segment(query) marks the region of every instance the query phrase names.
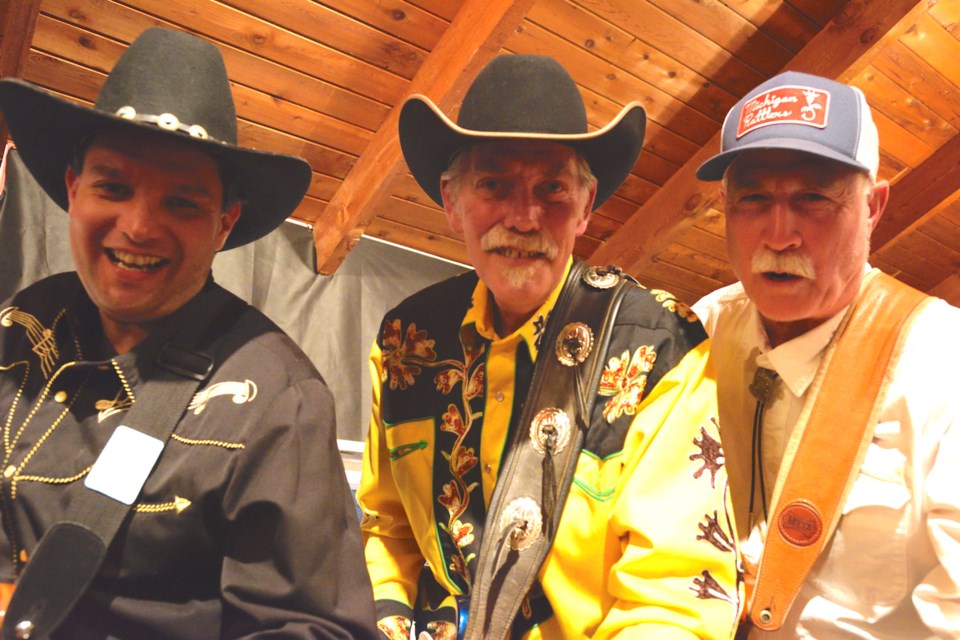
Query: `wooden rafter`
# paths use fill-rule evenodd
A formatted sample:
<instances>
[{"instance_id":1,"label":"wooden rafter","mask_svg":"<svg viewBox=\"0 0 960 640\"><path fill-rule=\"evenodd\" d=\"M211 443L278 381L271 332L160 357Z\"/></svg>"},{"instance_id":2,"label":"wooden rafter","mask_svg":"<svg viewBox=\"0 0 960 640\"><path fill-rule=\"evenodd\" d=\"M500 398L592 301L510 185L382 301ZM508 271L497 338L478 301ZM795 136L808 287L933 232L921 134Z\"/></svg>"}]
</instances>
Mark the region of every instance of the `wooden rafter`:
<instances>
[{"instance_id":1,"label":"wooden rafter","mask_svg":"<svg viewBox=\"0 0 960 640\"><path fill-rule=\"evenodd\" d=\"M633 214L625 224L590 256L589 261L594 264L617 264L630 273L638 273L700 215L716 205L718 197L716 184L698 182L694 174L701 163L719 151L720 137L719 132L667 181L662 188ZM857 73L872 60L882 45L908 30L915 16L926 10L931 0L851 0L838 15L787 64L785 69L797 70L843 80Z\"/></svg>"},{"instance_id":2,"label":"wooden rafter","mask_svg":"<svg viewBox=\"0 0 960 640\"><path fill-rule=\"evenodd\" d=\"M954 137L923 162L908 173L891 188L890 200L872 236L872 253L877 253L889 246L960 197L960 137Z\"/></svg>"},{"instance_id":3,"label":"wooden rafter","mask_svg":"<svg viewBox=\"0 0 960 640\"><path fill-rule=\"evenodd\" d=\"M419 94L429 95L447 113L458 105L469 84L482 67L498 53L506 40L522 21L534 0L466 0L447 30L411 82L406 95ZM400 173L406 170L398 140L397 125L401 100L389 114L337 191L314 223L314 240L317 256L317 271L328 275L335 271L390 195L389 188Z\"/></svg>"},{"instance_id":4,"label":"wooden rafter","mask_svg":"<svg viewBox=\"0 0 960 640\"><path fill-rule=\"evenodd\" d=\"M21 77L34 33L37 18L39 14L40 0L6 0L0 3L0 33L3 37L0 41L0 77ZM5 123L0 115L0 149L6 143L8 132Z\"/></svg>"}]
</instances>

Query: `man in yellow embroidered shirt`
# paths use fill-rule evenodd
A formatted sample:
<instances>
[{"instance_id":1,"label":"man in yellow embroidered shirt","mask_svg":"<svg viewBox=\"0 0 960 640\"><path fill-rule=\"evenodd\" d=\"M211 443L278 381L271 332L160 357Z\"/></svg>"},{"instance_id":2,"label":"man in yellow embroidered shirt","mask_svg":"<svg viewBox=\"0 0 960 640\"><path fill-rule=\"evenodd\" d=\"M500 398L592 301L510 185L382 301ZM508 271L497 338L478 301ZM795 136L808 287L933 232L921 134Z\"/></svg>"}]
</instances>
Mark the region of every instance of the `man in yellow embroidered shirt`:
<instances>
[{"instance_id":1,"label":"man in yellow embroidered shirt","mask_svg":"<svg viewBox=\"0 0 960 640\"><path fill-rule=\"evenodd\" d=\"M628 285L600 361L603 373L580 388L592 409L569 422L582 423L585 436L569 481L559 493L532 491L494 516L499 496L527 483L548 485L565 472L542 447L558 453L578 437L561 420L520 422L526 400L559 380L538 380L533 368L549 364L572 338L578 349L590 344L593 333L561 334L557 346L542 339L563 327L577 333L564 314L577 291L620 281L617 270L588 270L571 258L576 238L585 231L591 211L605 201L629 174L642 146L645 117L640 106L631 103L604 129L588 134L584 104L573 80L557 62L542 56L507 55L496 58L473 80L455 124L423 96L412 97L399 116L401 144L412 173L429 196L444 207L452 230L462 233L475 271L416 293L387 314L370 358L375 397L360 492L366 559L374 587L379 627L386 639L408 638L415 619L418 637L453 638L469 617L468 637L500 638L508 633L525 638L730 638L740 606L734 535L725 505L727 483L716 429L715 384L705 362L706 335L687 307L665 292ZM524 562L527 545L544 545L545 560L533 564L533 585L514 588L510 568ZM531 469L506 464L519 449L536 447L538 434L542 454ZM493 579L485 582L484 557L491 561ZM490 606L479 621L475 609Z\"/></svg>"}]
</instances>

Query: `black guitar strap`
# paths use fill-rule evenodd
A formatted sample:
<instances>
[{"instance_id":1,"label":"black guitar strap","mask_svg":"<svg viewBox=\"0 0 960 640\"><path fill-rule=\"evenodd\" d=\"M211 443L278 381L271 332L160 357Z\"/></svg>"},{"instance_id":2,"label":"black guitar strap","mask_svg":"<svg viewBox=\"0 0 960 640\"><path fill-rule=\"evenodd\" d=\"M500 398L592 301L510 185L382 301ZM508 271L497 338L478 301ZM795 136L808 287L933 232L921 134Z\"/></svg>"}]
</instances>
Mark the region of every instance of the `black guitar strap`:
<instances>
[{"instance_id":1,"label":"black guitar strap","mask_svg":"<svg viewBox=\"0 0 960 640\"><path fill-rule=\"evenodd\" d=\"M465 637L469 640L502 640L509 635L511 626L551 547L589 423L613 323L627 287L632 286L616 268L587 268L582 262L575 262L548 322L526 402L493 495L480 548Z\"/></svg>"}]
</instances>

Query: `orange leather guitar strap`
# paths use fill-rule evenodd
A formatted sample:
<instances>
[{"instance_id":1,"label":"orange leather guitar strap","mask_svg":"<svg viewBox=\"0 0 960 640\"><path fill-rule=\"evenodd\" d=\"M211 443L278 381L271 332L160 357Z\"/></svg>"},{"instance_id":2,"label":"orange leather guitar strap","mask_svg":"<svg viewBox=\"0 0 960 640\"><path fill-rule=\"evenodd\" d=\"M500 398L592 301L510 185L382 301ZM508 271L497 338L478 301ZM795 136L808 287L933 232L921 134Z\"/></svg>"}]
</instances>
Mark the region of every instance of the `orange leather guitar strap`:
<instances>
[{"instance_id":1,"label":"orange leather guitar strap","mask_svg":"<svg viewBox=\"0 0 960 640\"><path fill-rule=\"evenodd\" d=\"M825 369L821 383L771 518L758 571L750 617L756 627L769 631L780 627L815 561L831 537L841 515L841 508L858 473L878 419L888 384L888 369L900 351L906 328L923 301L933 299L882 273L872 272L862 294L848 315Z\"/></svg>"}]
</instances>

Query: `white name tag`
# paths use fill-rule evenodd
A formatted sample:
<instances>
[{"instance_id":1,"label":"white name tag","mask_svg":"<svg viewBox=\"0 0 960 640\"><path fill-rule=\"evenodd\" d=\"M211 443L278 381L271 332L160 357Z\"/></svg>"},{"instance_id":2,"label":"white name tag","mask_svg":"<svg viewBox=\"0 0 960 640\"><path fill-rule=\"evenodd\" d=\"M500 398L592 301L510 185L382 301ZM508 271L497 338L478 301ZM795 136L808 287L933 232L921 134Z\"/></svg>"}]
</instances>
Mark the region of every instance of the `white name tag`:
<instances>
[{"instance_id":1,"label":"white name tag","mask_svg":"<svg viewBox=\"0 0 960 640\"><path fill-rule=\"evenodd\" d=\"M164 447L164 443L160 440L131 428L122 425L117 427L92 467L85 480L85 486L130 506L135 501Z\"/></svg>"}]
</instances>

